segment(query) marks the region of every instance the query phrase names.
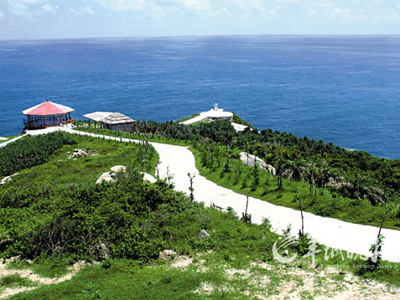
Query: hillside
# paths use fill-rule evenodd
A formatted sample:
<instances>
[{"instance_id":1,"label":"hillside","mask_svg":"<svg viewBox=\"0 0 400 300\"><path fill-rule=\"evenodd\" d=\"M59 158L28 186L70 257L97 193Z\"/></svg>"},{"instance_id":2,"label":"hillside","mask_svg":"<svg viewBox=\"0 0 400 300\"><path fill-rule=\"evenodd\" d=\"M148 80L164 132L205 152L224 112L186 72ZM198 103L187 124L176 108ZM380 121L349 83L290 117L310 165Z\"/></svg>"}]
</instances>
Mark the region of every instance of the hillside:
<instances>
[{"instance_id":1,"label":"hillside","mask_svg":"<svg viewBox=\"0 0 400 300\"><path fill-rule=\"evenodd\" d=\"M154 184L142 180L141 170L156 175L155 169L158 157L152 147L63 134L69 143L53 151L48 161L40 161L30 168L22 170L12 181L1 187L1 254L5 258L19 255L19 260L7 261L8 269L17 270L31 269L42 277L59 277L66 274L68 266L83 260L76 272L71 273L71 280L52 285L19 271L0 271L1 288L3 293L21 286L38 288L18 295L12 299L72 299L89 298L154 299L243 298L292 297L301 298L352 297L395 298L399 290L367 279L390 283L399 286L400 278L399 265L382 261L380 268L365 270L367 263L357 256L341 258L340 251L326 259L323 245L316 245L316 257L300 257L288 265L279 263L273 256L273 244L284 239L272 231L267 219L261 226L250 223L248 218L239 219L231 209L224 213L191 201L188 197L173 190L173 185L161 180ZM196 125L196 129L169 124L151 123L138 123L131 133L106 132L107 134L190 145L197 158L197 165L205 175L220 184L259 196L266 196L266 201L303 197L306 209L311 210L313 205L307 205L308 197L329 209L331 201L340 199L342 205L347 201L357 208L357 201L371 210L375 214L370 223L376 224L385 208L384 204L373 203L360 194L359 198L347 197L318 184L315 176L312 180L313 192L309 195L310 184L306 178L284 178L282 170L282 187L278 183L278 177L253 167L240 166L241 174L237 178L238 152L244 149L249 151L256 144L247 141L259 139L254 132L234 133L225 122ZM115 183L95 184L96 179L112 166L122 164L128 167L127 172L118 176ZM289 257L294 253L307 254L310 249L309 240L300 237L287 247ZM76 149L90 149L94 155L67 159ZM310 152L301 152L302 158L321 158L312 145ZM389 214L385 225L396 229L396 215ZM171 258L159 259L159 253L166 249L173 250ZM391 201L398 201L398 192L394 189L388 192ZM382 176L382 182L377 182L376 188L391 186ZM349 208L337 208L342 214ZM352 161L351 154L343 154ZM370 161L380 160L366 156ZM269 162L277 166L272 157ZM105 132L92 129L86 129L95 132ZM383 164L392 164L383 159ZM342 176L351 176L350 171ZM371 171L371 176L380 177ZM258 184L253 184L258 175ZM23 140L16 143L31 142Z\"/></svg>"}]
</instances>

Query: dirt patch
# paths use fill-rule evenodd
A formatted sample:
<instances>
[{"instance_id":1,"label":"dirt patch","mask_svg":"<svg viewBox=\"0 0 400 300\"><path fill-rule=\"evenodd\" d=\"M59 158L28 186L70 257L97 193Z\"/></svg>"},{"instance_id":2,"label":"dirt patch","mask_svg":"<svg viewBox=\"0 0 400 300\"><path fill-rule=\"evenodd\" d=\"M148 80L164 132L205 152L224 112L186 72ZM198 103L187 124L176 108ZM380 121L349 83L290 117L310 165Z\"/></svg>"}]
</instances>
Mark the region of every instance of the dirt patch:
<instances>
[{"instance_id":1,"label":"dirt patch","mask_svg":"<svg viewBox=\"0 0 400 300\"><path fill-rule=\"evenodd\" d=\"M171 267L172 268L185 269L190 265L192 264L193 260L188 256L179 256L172 262Z\"/></svg>"},{"instance_id":2,"label":"dirt patch","mask_svg":"<svg viewBox=\"0 0 400 300\"><path fill-rule=\"evenodd\" d=\"M198 262L198 267L197 272L204 273L208 272L209 270L209 268L205 266L206 260L202 259Z\"/></svg>"},{"instance_id":3,"label":"dirt patch","mask_svg":"<svg viewBox=\"0 0 400 300\"><path fill-rule=\"evenodd\" d=\"M211 295L214 291L214 287L211 283L207 282L204 282L200 285L202 286L194 291L195 294L204 295Z\"/></svg>"},{"instance_id":4,"label":"dirt patch","mask_svg":"<svg viewBox=\"0 0 400 300\"><path fill-rule=\"evenodd\" d=\"M81 261L78 262L73 265L68 273L61 277L55 278L51 278L43 277L35 273L29 269L17 270L11 269L7 269L8 264L13 260L8 260L4 263L0 263L0 278L13 275L17 275L23 278L29 279L31 281L40 284L35 287L27 287L7 288L0 292L0 299L4 299L13 295L23 292L32 290L44 285L56 284L72 279L76 274L85 264L85 262Z\"/></svg>"},{"instance_id":5,"label":"dirt patch","mask_svg":"<svg viewBox=\"0 0 400 300\"><path fill-rule=\"evenodd\" d=\"M276 275L280 277L279 283L274 290L272 295L265 292L271 282L270 276L254 273L250 278L249 285L260 291L254 294L255 298L262 299L295 299L306 298L311 295L315 299L378 299L380 300L399 299L400 289L395 287L369 280L362 279L350 273L341 273L337 270L321 270L317 271L309 270L304 270L297 268L290 268L269 266L265 264L259 265L253 262L252 266L265 270L272 270L276 271Z\"/></svg>"},{"instance_id":6,"label":"dirt patch","mask_svg":"<svg viewBox=\"0 0 400 300\"><path fill-rule=\"evenodd\" d=\"M7 288L2 291L1 291L0 295L0 299L5 299L12 296L17 294L20 293L29 291L38 288L36 287L22 287L20 288Z\"/></svg>"},{"instance_id":7,"label":"dirt patch","mask_svg":"<svg viewBox=\"0 0 400 300\"><path fill-rule=\"evenodd\" d=\"M245 270L246 269L238 269L233 268L229 269L226 269L225 272L226 277L231 280L234 279L245 279L249 278L251 274L249 269Z\"/></svg>"}]
</instances>

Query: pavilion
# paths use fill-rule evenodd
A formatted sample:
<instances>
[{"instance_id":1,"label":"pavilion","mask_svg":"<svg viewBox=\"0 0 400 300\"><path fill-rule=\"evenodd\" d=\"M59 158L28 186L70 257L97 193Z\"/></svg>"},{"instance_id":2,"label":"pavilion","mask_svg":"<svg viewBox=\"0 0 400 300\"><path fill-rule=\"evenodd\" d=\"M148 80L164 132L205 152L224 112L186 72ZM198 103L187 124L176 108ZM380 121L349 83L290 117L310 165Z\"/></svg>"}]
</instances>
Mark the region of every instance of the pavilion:
<instances>
[{"instance_id":1,"label":"pavilion","mask_svg":"<svg viewBox=\"0 0 400 300\"><path fill-rule=\"evenodd\" d=\"M71 116L71 112L75 111L72 108L52 102L47 99L46 101L40 104L25 110L22 113L28 117L25 121L24 119L25 129L37 129L46 128L52 126L58 126L66 124L71 124L74 120Z\"/></svg>"},{"instance_id":2,"label":"pavilion","mask_svg":"<svg viewBox=\"0 0 400 300\"><path fill-rule=\"evenodd\" d=\"M89 119L89 127L92 120L95 128L98 127L113 130L129 131L132 127L132 124L137 121L125 115L118 112L93 112L95 113L90 113L83 116Z\"/></svg>"}]
</instances>

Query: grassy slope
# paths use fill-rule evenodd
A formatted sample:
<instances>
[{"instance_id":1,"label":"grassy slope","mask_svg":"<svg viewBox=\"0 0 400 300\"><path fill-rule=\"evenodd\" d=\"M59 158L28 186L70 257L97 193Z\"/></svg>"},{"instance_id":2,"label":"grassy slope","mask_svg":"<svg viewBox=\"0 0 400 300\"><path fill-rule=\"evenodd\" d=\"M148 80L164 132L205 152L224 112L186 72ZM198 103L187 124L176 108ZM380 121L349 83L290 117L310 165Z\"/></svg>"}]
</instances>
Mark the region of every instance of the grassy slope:
<instances>
[{"instance_id":1,"label":"grassy slope","mask_svg":"<svg viewBox=\"0 0 400 300\"><path fill-rule=\"evenodd\" d=\"M318 215L335 218L349 222L368 225L379 226L382 218L385 212L384 207L379 207L373 206L366 200L353 200L333 194L327 190L319 189L315 189L318 193L312 197L309 194L309 186L305 181L284 180L284 190L277 190L277 178L265 172L260 172L260 183L255 190L251 190L252 176L253 169L240 162L242 175L236 180L235 170L237 162L231 161L231 170L226 175L223 171L225 158L223 157L225 152L222 148L221 153L222 159L221 166L210 169L202 166L200 151L190 147L195 156L197 168L203 176L217 184L233 190L239 193L246 194L248 191L251 196L282 206L299 209L298 202L293 200L302 196L303 206L304 210ZM124 132L120 132L106 130L82 129L86 131L98 133L106 135L119 136L129 138L142 139L142 136L132 134ZM161 137L147 137L151 141L183 146L189 146L190 143L183 141L178 141ZM383 228L400 229L400 220L394 216L389 215Z\"/></svg>"},{"instance_id":2,"label":"grassy slope","mask_svg":"<svg viewBox=\"0 0 400 300\"><path fill-rule=\"evenodd\" d=\"M47 185L60 185L77 183L86 184L95 182L102 173L108 171L112 166L121 165L129 166L134 165L140 168L139 155L139 146L134 144L128 144L112 141L74 135L70 136L79 143L75 145L68 145L64 146L53 154L51 160L45 164L21 171L9 185L24 187L34 184ZM72 154L76 148L89 149L96 151L96 155L74 159L68 159L68 155ZM145 171L155 176L155 166L158 159L158 153L154 150L152 160L145 164Z\"/></svg>"},{"instance_id":3,"label":"grassy slope","mask_svg":"<svg viewBox=\"0 0 400 300\"><path fill-rule=\"evenodd\" d=\"M272 260L271 245L278 237L268 231L268 227L242 223L232 215L199 206L195 218L177 218L170 226L171 230L181 236L173 249L179 253L189 254L193 259L193 264L184 270L170 268L169 263L157 260L145 264L132 260L118 259L105 261L98 265L88 266L71 280L55 285L42 286L36 290L14 296L12 299L181 299L252 299L257 296L268 296L279 295L285 292L298 292L298 297L310 299L315 296L330 295L345 289L347 284L363 289L364 283L357 283L358 278L353 275L363 263L360 259L344 259L339 255L328 260L324 258L325 253L322 246L317 247L321 252L316 255L317 268L311 268L311 258L299 258L289 265L282 265ZM191 249L189 253L185 248L186 235L196 223L208 221L207 230L211 235L208 248L213 251ZM400 264L384 263L384 268L374 273L369 273L363 277L385 282L400 286ZM60 262L55 259L53 267L50 261L42 261L32 268L47 276L60 276ZM333 265L342 266L332 270L325 268ZM290 285L290 290L285 289ZM306 280L312 282L306 284Z\"/></svg>"},{"instance_id":4,"label":"grassy slope","mask_svg":"<svg viewBox=\"0 0 400 300\"><path fill-rule=\"evenodd\" d=\"M304 277L292 273L310 269L310 259L298 259L289 267L276 264L272 259L271 244L276 240L277 236L269 232L267 227L245 224L231 215L199 206L195 215L177 217L170 225L171 231L179 238L171 248L182 254L188 254L194 258L194 264L186 270L171 269L163 263L156 261L143 265L136 261L119 259L106 262L99 266L87 267L71 280L55 285L43 286L36 290L15 296L11 299L166 299L191 299L252 298L258 295L276 295L282 292L281 287L291 283L294 289L301 289L304 285ZM64 159L68 152L78 147L90 147L104 156L102 160L103 164L93 157L86 163L86 168L107 168L111 165L122 163L119 159L124 158L124 153L131 153L131 145L82 137L73 137L78 141L78 145L64 147L56 153L48 163L22 172L28 174L35 172L30 176L38 182L45 178L47 169L52 170L53 178L60 185L70 182L93 182L93 177L82 169L83 162L69 163L67 173L51 166L58 165L60 159ZM340 256L325 262L323 250L317 255L318 269L308 271L316 277L315 286L310 291L302 290L299 297L308 298L320 295L327 295L325 289L330 286L333 292L341 290L344 276L339 274L339 270L325 276L319 275L325 266L340 264L346 271L357 272L360 260L340 259ZM209 248L214 250L210 253L190 248L186 243L188 232L195 232L190 228L199 224L207 224L206 230L211 234ZM399 264L385 263L383 270L365 275L365 277L392 283L400 286ZM65 267L60 261L44 260L34 265L33 270L45 276L58 276L64 273ZM236 269L249 272L250 276L230 275L230 271ZM28 282L25 284L11 277L5 285L13 286L12 281L18 281L18 286L32 284ZM261 267L264 261L269 264L267 269ZM211 290L204 289L204 284L211 286ZM30 265L24 264L18 267L26 268ZM261 281L268 278L267 285ZM55 176L65 177L61 180ZM290 183L285 182L285 187Z\"/></svg>"},{"instance_id":5,"label":"grassy slope","mask_svg":"<svg viewBox=\"0 0 400 300\"><path fill-rule=\"evenodd\" d=\"M283 179L283 189L277 189L277 177L270 174L263 170L259 170L260 178L260 182L255 189L252 186L254 168L237 161L230 160L230 172L224 172L224 165L227 159L222 156L220 167L216 166L212 169L203 166L201 160L201 152L191 147L196 159L196 166L202 175L219 185L233 190L239 193L244 194L249 193L250 196L267 201L274 204L299 210L299 203L296 199L302 198L302 204L303 210L319 215L338 219L349 222L368 225L379 226L385 211L384 207L375 207L370 204L368 200L354 200L333 194L327 190L319 188L315 188L312 196L310 195L309 184L303 181L298 181ZM389 215L384 225L385 228L400 229L400 221L393 215ZM241 174L237 176L238 164L240 164Z\"/></svg>"},{"instance_id":6,"label":"grassy slope","mask_svg":"<svg viewBox=\"0 0 400 300\"><path fill-rule=\"evenodd\" d=\"M192 252L193 264L182 270L169 268L169 262L154 261L144 265L136 261L121 259L106 261L101 264L87 267L71 280L55 285L43 286L36 290L15 296L11 299L203 299L253 299L257 296L271 296L285 293L298 293L296 297L309 299L323 295L327 297L347 289L349 284L362 290L367 286L351 273L358 271L358 265L363 263L359 260L342 260L339 256L328 261L324 261L324 250L317 255L318 268L314 269L310 264L311 258L300 258L290 265L278 264L271 260L269 243L272 236L263 227L245 224L230 216L210 209L206 210L201 209L202 215L210 218L213 228L210 232L215 243L213 252ZM400 272L399 264L384 263L385 268L375 273L368 274L365 278L388 282L400 286ZM332 270L327 269L331 264L343 266ZM174 224L170 227L179 228L183 224ZM184 229L187 223L183 222Z\"/></svg>"}]
</instances>

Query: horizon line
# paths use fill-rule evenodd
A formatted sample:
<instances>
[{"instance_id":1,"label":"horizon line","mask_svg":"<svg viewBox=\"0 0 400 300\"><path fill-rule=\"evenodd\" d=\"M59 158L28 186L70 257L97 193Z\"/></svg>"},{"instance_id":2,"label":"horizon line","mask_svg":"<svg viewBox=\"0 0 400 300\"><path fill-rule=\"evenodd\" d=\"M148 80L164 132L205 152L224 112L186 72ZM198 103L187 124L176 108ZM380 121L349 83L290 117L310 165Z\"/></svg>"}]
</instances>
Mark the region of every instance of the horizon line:
<instances>
[{"instance_id":1,"label":"horizon line","mask_svg":"<svg viewBox=\"0 0 400 300\"><path fill-rule=\"evenodd\" d=\"M0 42L9 42L28 41L32 42L37 41L54 41L77 40L107 40L130 39L161 39L184 38L198 38L239 37L400 37L400 34L224 34L202 35L195 35L166 35L164 36L160 35L138 36L114 36L102 37L98 36L86 37L44 38L26 38L4 39L0 38Z\"/></svg>"}]
</instances>

